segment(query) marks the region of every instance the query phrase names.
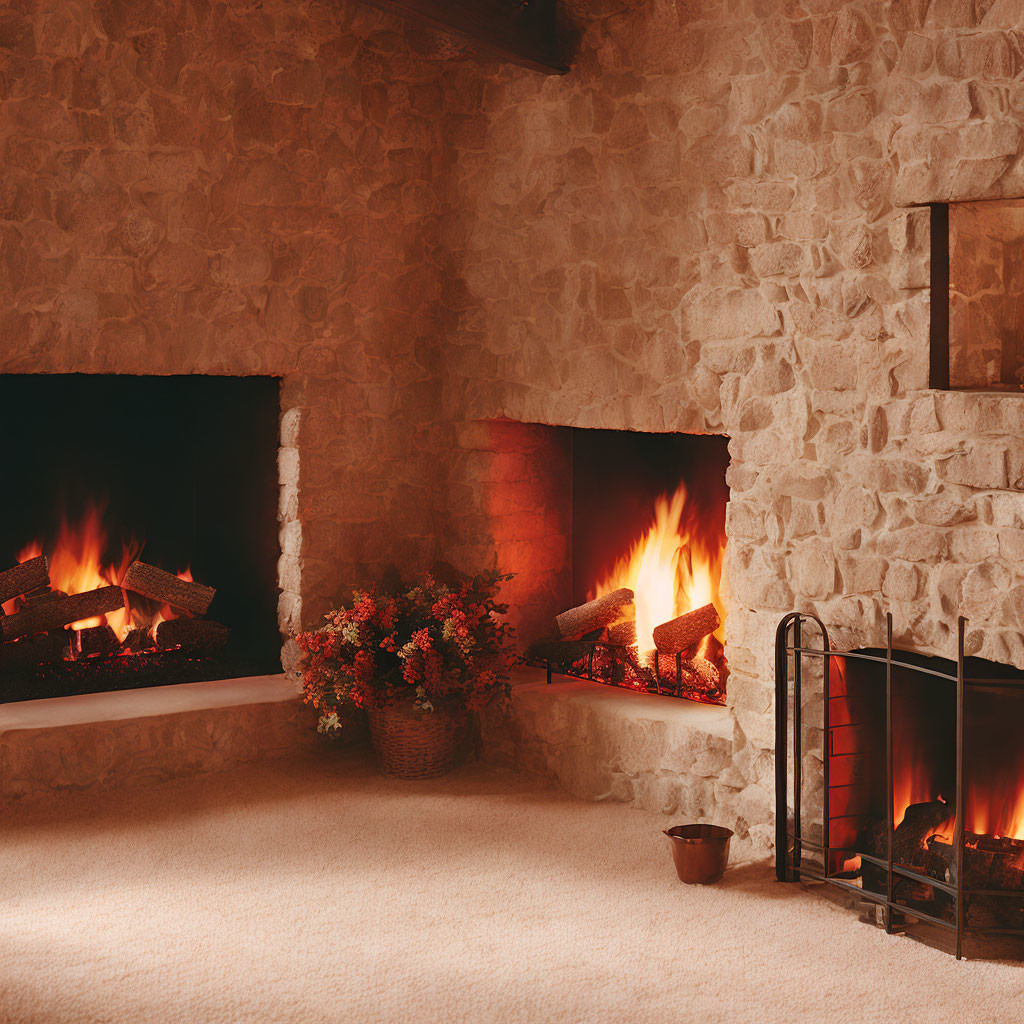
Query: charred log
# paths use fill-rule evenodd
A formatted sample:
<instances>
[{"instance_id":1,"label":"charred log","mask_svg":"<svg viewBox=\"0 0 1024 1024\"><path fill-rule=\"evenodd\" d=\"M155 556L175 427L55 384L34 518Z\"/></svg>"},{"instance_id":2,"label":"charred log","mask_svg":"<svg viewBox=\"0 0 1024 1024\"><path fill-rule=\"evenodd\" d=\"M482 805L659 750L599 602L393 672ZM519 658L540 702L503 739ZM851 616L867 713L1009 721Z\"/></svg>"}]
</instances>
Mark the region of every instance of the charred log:
<instances>
[{"instance_id":1,"label":"charred log","mask_svg":"<svg viewBox=\"0 0 1024 1024\"><path fill-rule=\"evenodd\" d=\"M0 603L38 588L48 586L50 581L46 556L42 555L30 559L0 573Z\"/></svg>"},{"instance_id":2,"label":"charred log","mask_svg":"<svg viewBox=\"0 0 1024 1024\"><path fill-rule=\"evenodd\" d=\"M217 590L198 583L187 581L156 567L137 561L130 565L121 583L122 588L144 596L199 615L205 614Z\"/></svg>"},{"instance_id":3,"label":"charred log","mask_svg":"<svg viewBox=\"0 0 1024 1024\"><path fill-rule=\"evenodd\" d=\"M923 871L927 870L929 858L928 839L950 827L953 812L949 805L939 800L908 805L902 821L895 830L893 836L893 856L896 863Z\"/></svg>"},{"instance_id":4,"label":"charred log","mask_svg":"<svg viewBox=\"0 0 1024 1024\"><path fill-rule=\"evenodd\" d=\"M17 600L16 607L20 609L51 601L67 596L66 592L58 590L54 590L47 586L28 592Z\"/></svg>"},{"instance_id":5,"label":"charred log","mask_svg":"<svg viewBox=\"0 0 1024 1024\"><path fill-rule=\"evenodd\" d=\"M30 634L52 630L76 621L93 617L123 607L123 594L119 587L104 587L87 593L65 596L28 607L0 620L0 633L5 641Z\"/></svg>"},{"instance_id":6,"label":"charred log","mask_svg":"<svg viewBox=\"0 0 1024 1024\"><path fill-rule=\"evenodd\" d=\"M634 601L634 592L626 588L622 588L580 606L567 610L556 616L556 625L563 639L576 639L593 630L605 627L620 618L623 609Z\"/></svg>"},{"instance_id":7,"label":"charred log","mask_svg":"<svg viewBox=\"0 0 1024 1024\"><path fill-rule=\"evenodd\" d=\"M608 641L619 646L633 646L637 643L636 625L634 620L627 620L608 627Z\"/></svg>"},{"instance_id":8,"label":"charred log","mask_svg":"<svg viewBox=\"0 0 1024 1024\"><path fill-rule=\"evenodd\" d=\"M135 652L155 648L155 642L149 629L142 629L138 627L132 627L128 632L121 644L121 650L128 652Z\"/></svg>"},{"instance_id":9,"label":"charred log","mask_svg":"<svg viewBox=\"0 0 1024 1024\"><path fill-rule=\"evenodd\" d=\"M67 630L59 629L54 631L25 637L0 645L0 669L22 668L47 662L64 660L69 654L69 634Z\"/></svg>"},{"instance_id":10,"label":"charred log","mask_svg":"<svg viewBox=\"0 0 1024 1024\"><path fill-rule=\"evenodd\" d=\"M653 630L653 636L656 648L660 653L673 655L694 648L706 636L718 629L721 623L717 610L713 604L708 604L660 625Z\"/></svg>"},{"instance_id":11,"label":"charred log","mask_svg":"<svg viewBox=\"0 0 1024 1024\"><path fill-rule=\"evenodd\" d=\"M112 628L106 624L74 631L74 637L71 647L76 658L112 653L120 650L121 645Z\"/></svg>"},{"instance_id":12,"label":"charred log","mask_svg":"<svg viewBox=\"0 0 1024 1024\"><path fill-rule=\"evenodd\" d=\"M162 649L177 647L206 650L222 647L227 643L229 632L228 628L220 623L210 620L182 618L161 622L155 629L155 639L157 648Z\"/></svg>"},{"instance_id":13,"label":"charred log","mask_svg":"<svg viewBox=\"0 0 1024 1024\"><path fill-rule=\"evenodd\" d=\"M720 674L716 666L706 659L697 656L682 663L684 678L681 684L687 688L712 698L720 696Z\"/></svg>"}]
</instances>

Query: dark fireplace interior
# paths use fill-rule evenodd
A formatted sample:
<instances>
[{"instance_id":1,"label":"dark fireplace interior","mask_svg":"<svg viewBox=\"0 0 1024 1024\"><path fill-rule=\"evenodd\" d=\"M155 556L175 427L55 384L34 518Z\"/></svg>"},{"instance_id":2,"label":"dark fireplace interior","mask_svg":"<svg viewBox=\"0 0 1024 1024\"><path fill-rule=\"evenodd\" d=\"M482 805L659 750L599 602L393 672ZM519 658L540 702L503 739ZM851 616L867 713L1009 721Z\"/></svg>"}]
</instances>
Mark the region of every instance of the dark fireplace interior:
<instances>
[{"instance_id":1,"label":"dark fireplace interior","mask_svg":"<svg viewBox=\"0 0 1024 1024\"><path fill-rule=\"evenodd\" d=\"M544 650L553 656L544 659L559 672L710 703L724 703L727 672L723 648L725 614L719 592L725 537L725 517L727 501L728 438L724 436L576 429L571 433L571 567L573 608L625 590L634 592L634 601L602 625L579 636L563 635L570 643ZM709 605L717 617L688 647L666 654L654 638L655 628Z\"/></svg>"},{"instance_id":2,"label":"dark fireplace interior","mask_svg":"<svg viewBox=\"0 0 1024 1024\"><path fill-rule=\"evenodd\" d=\"M124 581L127 566L136 560L217 590L202 615L125 589L126 609L51 628L44 635L62 646L46 648L42 631L0 643L0 698L6 701L281 671L277 618L279 381L269 377L70 375L0 376L0 405L13 428L2 464L7 500L0 504L0 571L42 552L49 560L50 587L6 602L7 624L20 611L60 590L69 595ZM160 652L130 627L169 618L206 620L222 624L230 632L217 631L215 644L200 627L201 638ZM103 617L124 645L115 650ZM33 643L46 651L45 658L33 662ZM95 651L84 641L102 633ZM75 637L81 627L95 631Z\"/></svg>"}]
</instances>

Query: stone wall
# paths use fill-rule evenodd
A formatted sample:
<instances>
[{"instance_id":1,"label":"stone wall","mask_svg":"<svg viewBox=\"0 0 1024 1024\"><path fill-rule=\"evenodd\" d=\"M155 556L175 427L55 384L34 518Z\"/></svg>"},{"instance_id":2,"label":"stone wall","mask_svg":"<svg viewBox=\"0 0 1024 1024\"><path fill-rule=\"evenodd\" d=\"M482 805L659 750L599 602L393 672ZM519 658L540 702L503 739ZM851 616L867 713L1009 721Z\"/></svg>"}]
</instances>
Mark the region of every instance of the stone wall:
<instances>
[{"instance_id":1,"label":"stone wall","mask_svg":"<svg viewBox=\"0 0 1024 1024\"><path fill-rule=\"evenodd\" d=\"M281 613L283 629L316 622L330 603L389 561L417 568L437 558L445 518L443 490L437 487L437 453L451 432L438 426L439 358L436 306L441 287L440 234L442 135L438 53L428 37L404 36L401 24L361 4L311 0L215 5L123 0L17 0L0 10L0 372L80 372L266 374L283 377Z\"/></svg>"},{"instance_id":2,"label":"stone wall","mask_svg":"<svg viewBox=\"0 0 1024 1024\"><path fill-rule=\"evenodd\" d=\"M182 6L164 2L18 0L0 14L0 372L266 373L283 376L283 624L313 623L332 601L391 561L415 569L441 556L511 561L536 587L516 595L535 621L559 598L566 524L554 499L560 449L515 426L489 436L478 420L729 434L728 650L735 758L748 825L770 817L773 732L771 638L780 613L798 606L876 642L885 609L894 612L897 640L949 656L956 612L970 617L969 652L1024 666L1024 407L1016 397L927 392L928 216L913 203L1024 195L1022 4L1005 0L686 0L569 0L576 54L570 76L555 79L465 56L354 1ZM531 511L499 496L506 483L546 504Z\"/></svg>"},{"instance_id":3,"label":"stone wall","mask_svg":"<svg viewBox=\"0 0 1024 1024\"><path fill-rule=\"evenodd\" d=\"M727 626L736 759L749 783L745 805L769 817L772 788L772 634L780 615L795 606L877 643L886 609L894 613L896 640L949 657L957 611L969 616L968 651L1024 667L1024 447L1024 405L1015 397L928 392L928 212L911 204L1024 194L1022 4L1009 2L780 0L610 0L569 6L580 42L571 75L552 80L505 67L456 66L445 75L450 209L443 223L449 270L444 299L447 399L454 418L496 417L607 428L723 432L731 436Z\"/></svg>"}]
</instances>

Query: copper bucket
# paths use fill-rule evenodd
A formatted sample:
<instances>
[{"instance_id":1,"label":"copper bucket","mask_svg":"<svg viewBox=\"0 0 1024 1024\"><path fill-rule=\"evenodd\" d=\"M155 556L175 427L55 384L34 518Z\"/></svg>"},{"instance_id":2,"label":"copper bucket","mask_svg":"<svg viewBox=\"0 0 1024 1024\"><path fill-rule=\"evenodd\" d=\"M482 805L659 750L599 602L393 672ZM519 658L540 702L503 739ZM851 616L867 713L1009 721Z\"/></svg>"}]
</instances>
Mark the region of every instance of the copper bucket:
<instances>
[{"instance_id":1,"label":"copper bucket","mask_svg":"<svg viewBox=\"0 0 1024 1024\"><path fill-rule=\"evenodd\" d=\"M663 832L670 838L674 862L679 879L686 883L709 884L718 881L723 875L728 862L730 842L734 831L721 826L702 824L677 825Z\"/></svg>"}]
</instances>

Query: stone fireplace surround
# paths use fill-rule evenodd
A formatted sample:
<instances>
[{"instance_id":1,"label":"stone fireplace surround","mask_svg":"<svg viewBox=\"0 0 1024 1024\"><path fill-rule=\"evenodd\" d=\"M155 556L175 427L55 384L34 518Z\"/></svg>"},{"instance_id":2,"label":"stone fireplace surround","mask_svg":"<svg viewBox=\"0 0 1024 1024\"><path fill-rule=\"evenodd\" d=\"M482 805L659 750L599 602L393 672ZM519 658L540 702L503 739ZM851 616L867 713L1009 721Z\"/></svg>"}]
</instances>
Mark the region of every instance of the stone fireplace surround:
<instances>
[{"instance_id":1,"label":"stone fireplace surround","mask_svg":"<svg viewBox=\"0 0 1024 1024\"><path fill-rule=\"evenodd\" d=\"M1019 9L1011 2L687 3L566 4L580 42L571 75L557 80L479 60L351 1L205 10L96 0L72 7L35 1L3 14L0 221L0 372L267 373L282 376L280 620L284 631L316 623L327 606L392 562L413 571L442 556L467 566L495 561L519 572L514 596L526 626L555 610L561 543L547 511L541 425L726 433L730 436L728 543L729 774L744 826L769 832L773 768L771 637L780 614L799 607L875 642L885 609L893 611L897 642L949 657L948 621L959 608L970 618L968 653L1024 667L1024 404L1018 396L928 391L928 202L1024 196ZM517 501L495 505L496 493L518 479Z\"/></svg>"}]
</instances>

